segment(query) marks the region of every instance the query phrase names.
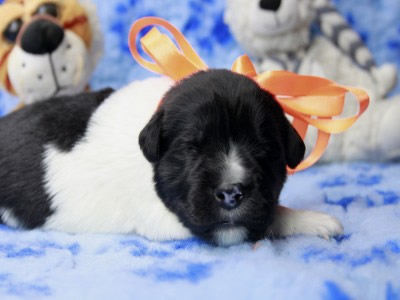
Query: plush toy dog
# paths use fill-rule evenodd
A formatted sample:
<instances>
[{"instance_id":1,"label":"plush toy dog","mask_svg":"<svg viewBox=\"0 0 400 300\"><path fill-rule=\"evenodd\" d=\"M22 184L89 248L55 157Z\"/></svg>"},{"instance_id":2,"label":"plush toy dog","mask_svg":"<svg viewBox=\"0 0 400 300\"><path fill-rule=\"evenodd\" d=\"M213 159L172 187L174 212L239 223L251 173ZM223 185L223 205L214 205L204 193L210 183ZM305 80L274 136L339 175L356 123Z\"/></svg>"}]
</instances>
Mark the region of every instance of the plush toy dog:
<instances>
[{"instance_id":1,"label":"plush toy dog","mask_svg":"<svg viewBox=\"0 0 400 300\"><path fill-rule=\"evenodd\" d=\"M90 3L82 1L82 4L76 0L6 0L4 4L0 6L0 29L1 33L0 40L0 84L7 91L18 96L22 102L27 104L56 95L77 93L83 91L87 86L89 78L102 52L102 39L94 8Z\"/></svg>"},{"instance_id":2,"label":"plush toy dog","mask_svg":"<svg viewBox=\"0 0 400 300\"><path fill-rule=\"evenodd\" d=\"M392 89L396 81L396 68L389 64L378 67L375 63L370 51L366 48L358 34L351 29L348 24L328 0L227 0L225 19L239 43L243 46L246 51L254 56L259 71L283 69L305 74L321 76L346 85L360 86L368 91L372 101L370 108L354 127L345 133L333 138L322 160L328 161L337 160L384 160L397 159L400 155L400 135L397 117L400 113L400 99L382 102L383 97ZM310 25L313 21L318 22L322 35L311 40ZM307 138L307 145L311 144L315 140L312 132ZM351 105L347 105L345 112L352 109Z\"/></svg>"}]
</instances>

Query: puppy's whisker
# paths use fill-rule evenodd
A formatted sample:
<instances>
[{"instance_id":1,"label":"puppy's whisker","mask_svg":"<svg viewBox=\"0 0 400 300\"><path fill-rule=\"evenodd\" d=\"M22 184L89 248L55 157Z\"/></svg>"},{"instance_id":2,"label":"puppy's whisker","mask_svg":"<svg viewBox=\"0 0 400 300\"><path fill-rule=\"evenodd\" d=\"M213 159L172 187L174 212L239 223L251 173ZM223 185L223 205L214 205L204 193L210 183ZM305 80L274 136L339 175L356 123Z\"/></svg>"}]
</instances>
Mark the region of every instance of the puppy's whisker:
<instances>
[{"instance_id":1,"label":"puppy's whisker","mask_svg":"<svg viewBox=\"0 0 400 300\"><path fill-rule=\"evenodd\" d=\"M272 230L273 229L269 229L269 233L267 237L269 239L274 240L275 238L274 234Z\"/></svg>"}]
</instances>

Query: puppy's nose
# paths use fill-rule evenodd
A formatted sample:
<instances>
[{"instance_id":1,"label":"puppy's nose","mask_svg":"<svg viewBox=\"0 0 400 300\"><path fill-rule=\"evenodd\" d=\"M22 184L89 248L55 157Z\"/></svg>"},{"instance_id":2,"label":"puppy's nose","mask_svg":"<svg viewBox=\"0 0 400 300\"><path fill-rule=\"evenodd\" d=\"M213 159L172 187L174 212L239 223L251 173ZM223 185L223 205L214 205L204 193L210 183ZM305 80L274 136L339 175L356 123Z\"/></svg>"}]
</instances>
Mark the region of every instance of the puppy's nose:
<instances>
[{"instance_id":1,"label":"puppy's nose","mask_svg":"<svg viewBox=\"0 0 400 300\"><path fill-rule=\"evenodd\" d=\"M277 11L279 8L281 4L281 0L260 0L259 4L260 8L264 10Z\"/></svg>"},{"instance_id":2,"label":"puppy's nose","mask_svg":"<svg viewBox=\"0 0 400 300\"><path fill-rule=\"evenodd\" d=\"M241 187L239 184L235 184L223 189L217 189L215 193L215 196L219 204L222 208L230 210L236 208L241 204L243 199L243 195Z\"/></svg>"},{"instance_id":3,"label":"puppy's nose","mask_svg":"<svg viewBox=\"0 0 400 300\"><path fill-rule=\"evenodd\" d=\"M58 48L64 38L64 31L62 27L55 23L47 19L39 19L32 21L27 27L22 34L20 42L22 49L27 52L33 54L38 55L47 53L51 53Z\"/></svg>"}]
</instances>

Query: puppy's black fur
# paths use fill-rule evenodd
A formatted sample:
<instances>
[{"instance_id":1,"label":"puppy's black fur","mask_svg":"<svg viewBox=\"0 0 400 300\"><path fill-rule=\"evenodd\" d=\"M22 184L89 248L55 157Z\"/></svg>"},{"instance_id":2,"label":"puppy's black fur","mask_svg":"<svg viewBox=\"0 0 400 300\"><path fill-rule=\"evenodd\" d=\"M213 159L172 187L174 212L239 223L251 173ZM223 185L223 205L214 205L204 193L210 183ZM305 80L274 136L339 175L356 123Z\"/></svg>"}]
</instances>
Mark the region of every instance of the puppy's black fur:
<instances>
[{"instance_id":1,"label":"puppy's black fur","mask_svg":"<svg viewBox=\"0 0 400 300\"><path fill-rule=\"evenodd\" d=\"M145 157L154 165L154 177L157 193L171 211L177 215L183 224L195 234L209 241L213 241L213 234L228 222L216 200L214 194L222 179L222 158L235 148L246 171L246 178L240 184L243 188L244 197L239 219L235 220L233 226L244 226L248 231L248 240L257 240L264 237L266 228L272 222L279 195L286 179L286 166L293 168L299 164L304 156L305 148L303 141L285 117L282 109L272 95L262 89L252 80L244 76L223 70L201 71L187 79L181 81L166 94L161 105L148 124L140 134L139 142Z\"/></svg>"},{"instance_id":2,"label":"puppy's black fur","mask_svg":"<svg viewBox=\"0 0 400 300\"><path fill-rule=\"evenodd\" d=\"M213 241L216 231L239 227L247 229L249 240L257 240L263 237L267 226L272 222L278 198L286 178L286 166L295 167L303 157L305 148L301 139L286 119L281 108L272 95L258 87L254 81L244 76L221 70L212 70L198 73L180 82L166 94L160 107L139 136L139 143L145 156L154 165L154 177L157 193L165 204L191 232L209 241ZM60 98L31 105L0 120L0 209L9 209L24 228L40 227L52 213L51 201L45 191L43 158L46 144L56 145L61 151L69 152L85 134L90 119L93 113L113 90L105 90L100 92ZM224 159L234 149L245 172L241 182L232 182L240 185L243 196L242 204L230 212L219 206L214 194L224 179Z\"/></svg>"},{"instance_id":3,"label":"puppy's black fur","mask_svg":"<svg viewBox=\"0 0 400 300\"><path fill-rule=\"evenodd\" d=\"M57 146L61 151L69 151L85 133L89 119L98 106L112 93L113 89L106 89L99 92L82 94L75 96L67 96L35 103L5 117L0 120L0 208L10 209L25 228L33 228L43 225L47 217L51 214L50 201L44 190L44 184L43 180L44 172L42 163L43 159L44 146L50 143Z\"/></svg>"}]
</instances>

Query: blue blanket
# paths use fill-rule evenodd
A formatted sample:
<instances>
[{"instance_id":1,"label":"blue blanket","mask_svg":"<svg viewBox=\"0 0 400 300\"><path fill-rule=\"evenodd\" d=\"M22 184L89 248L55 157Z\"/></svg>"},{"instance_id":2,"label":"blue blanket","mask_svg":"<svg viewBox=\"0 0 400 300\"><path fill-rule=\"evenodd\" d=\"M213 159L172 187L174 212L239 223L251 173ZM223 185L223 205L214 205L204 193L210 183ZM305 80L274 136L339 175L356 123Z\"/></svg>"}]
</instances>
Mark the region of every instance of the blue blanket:
<instances>
[{"instance_id":1,"label":"blue blanket","mask_svg":"<svg viewBox=\"0 0 400 300\"><path fill-rule=\"evenodd\" d=\"M294 208L319 210L336 216L343 222L346 234L331 241L301 236L275 241L263 241L260 247L253 252L250 243L226 249L211 247L196 239L158 243L133 235L74 235L56 232L20 231L0 226L0 299L244 299L400 299L400 164L382 164L354 163L317 166L291 177L282 193L282 203ZM93 76L92 85L96 88L107 86L119 87L130 81L152 75L133 62L127 47L127 33L133 20L146 15L156 15L167 19L181 29L208 64L215 67L229 67L235 58L242 52L232 38L223 22L224 0L94 0L98 7L106 38L106 54ZM336 4L351 23L361 34L372 50L379 63L389 61L400 65L400 2L396 0L336 0ZM15 99L0 93L0 115L15 105Z\"/></svg>"}]
</instances>

